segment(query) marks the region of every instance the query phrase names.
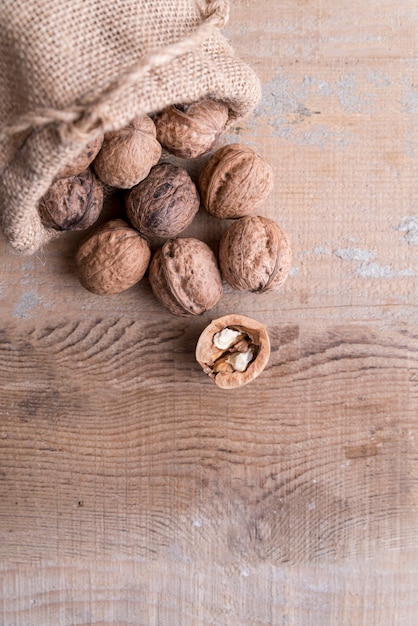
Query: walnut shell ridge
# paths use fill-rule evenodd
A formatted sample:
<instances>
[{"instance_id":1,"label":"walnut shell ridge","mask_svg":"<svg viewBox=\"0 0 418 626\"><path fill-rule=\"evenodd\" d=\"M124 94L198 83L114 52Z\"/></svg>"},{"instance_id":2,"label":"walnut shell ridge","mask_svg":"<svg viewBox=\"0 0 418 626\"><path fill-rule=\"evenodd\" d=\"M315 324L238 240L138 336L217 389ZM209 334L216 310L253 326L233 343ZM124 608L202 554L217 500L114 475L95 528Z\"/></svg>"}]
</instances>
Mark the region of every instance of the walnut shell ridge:
<instances>
[{"instance_id":1,"label":"walnut shell ridge","mask_svg":"<svg viewBox=\"0 0 418 626\"><path fill-rule=\"evenodd\" d=\"M134 120L127 126L121 129L107 133L105 135L102 147L93 163L96 173L102 182L113 187L127 189L132 188L147 176L154 165L159 161L161 154L161 146L156 138L156 131L154 123L149 116L143 116Z\"/></svg>"},{"instance_id":2,"label":"walnut shell ridge","mask_svg":"<svg viewBox=\"0 0 418 626\"><path fill-rule=\"evenodd\" d=\"M102 224L80 244L75 257L75 269L81 284L92 293L102 295L119 293L138 283L144 275L148 267L151 255L149 243L143 236L121 219L115 219Z\"/></svg>"},{"instance_id":3,"label":"walnut shell ridge","mask_svg":"<svg viewBox=\"0 0 418 626\"><path fill-rule=\"evenodd\" d=\"M104 197L102 184L90 168L75 176L56 179L44 196L40 200L38 207L39 214L44 225L61 231L72 230L83 230L93 225L97 220L102 210Z\"/></svg>"},{"instance_id":4,"label":"walnut shell ridge","mask_svg":"<svg viewBox=\"0 0 418 626\"><path fill-rule=\"evenodd\" d=\"M154 166L147 177L127 193L125 201L127 216L131 224L147 237L173 238L181 233L193 220L200 207L200 198L196 187L188 173L184 168L168 163L164 163Z\"/></svg>"},{"instance_id":5,"label":"walnut shell ridge","mask_svg":"<svg viewBox=\"0 0 418 626\"><path fill-rule=\"evenodd\" d=\"M220 388L231 389L243 386L257 378L267 365L270 355L270 341L266 327L256 320L239 314L231 313L213 320L202 332L196 345L196 359L203 370ZM214 345L214 336L226 328L237 330L248 336L254 347L254 356L244 372L236 371L232 372L217 370L217 363L224 358L223 351Z\"/></svg>"},{"instance_id":6,"label":"walnut shell ridge","mask_svg":"<svg viewBox=\"0 0 418 626\"><path fill-rule=\"evenodd\" d=\"M286 234L274 220L261 216L246 216L233 223L222 236L219 245L219 259L222 275L229 285L240 291L264 292L280 287L285 281L289 273L292 257L290 242Z\"/></svg>"},{"instance_id":7,"label":"walnut shell ridge","mask_svg":"<svg viewBox=\"0 0 418 626\"><path fill-rule=\"evenodd\" d=\"M157 133L157 139L168 152L182 158L197 158L210 152L216 144L227 123L229 111L227 105L222 102L208 99L189 104L169 106L160 113L155 121Z\"/></svg>"},{"instance_id":8,"label":"walnut shell ridge","mask_svg":"<svg viewBox=\"0 0 418 626\"><path fill-rule=\"evenodd\" d=\"M196 238L175 238L169 240L159 249L155 253L149 268L149 280L154 294L161 304L171 313L176 316L185 317L200 315L215 306L221 297L223 290L222 279L215 255L208 245Z\"/></svg>"},{"instance_id":9,"label":"walnut shell ridge","mask_svg":"<svg viewBox=\"0 0 418 626\"><path fill-rule=\"evenodd\" d=\"M250 147L243 144L228 144L216 151L202 170L199 179L198 185L203 205L209 214L220 219L235 219L251 214L267 199L273 188L273 174L272 169L268 163Z\"/></svg>"}]
</instances>

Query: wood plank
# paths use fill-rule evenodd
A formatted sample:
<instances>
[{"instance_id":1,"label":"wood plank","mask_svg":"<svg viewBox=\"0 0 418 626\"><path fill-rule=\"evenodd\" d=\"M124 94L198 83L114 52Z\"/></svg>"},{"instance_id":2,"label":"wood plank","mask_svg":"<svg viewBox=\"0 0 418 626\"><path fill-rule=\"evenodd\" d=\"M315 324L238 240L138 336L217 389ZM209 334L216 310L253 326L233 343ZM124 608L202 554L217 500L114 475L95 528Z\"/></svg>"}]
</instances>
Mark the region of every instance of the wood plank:
<instances>
[{"instance_id":1,"label":"wood plank","mask_svg":"<svg viewBox=\"0 0 418 626\"><path fill-rule=\"evenodd\" d=\"M2 422L3 479L10 488L3 493L2 522L6 531L2 555L22 561L74 557L81 552L96 557L101 554L150 556L164 554L178 532L183 552L197 549L177 524L180 514L211 521L223 558L240 551L256 562L268 559L273 563L315 561L358 556L372 556L376 548L408 547L415 538L417 494L415 444L418 385L410 384L418 375L416 335L372 331L371 327L331 327L312 334L307 329L272 327L276 349L266 372L258 382L220 397L220 391L204 376L194 360L193 342L186 344L183 320L167 329L118 319L26 330L24 338L11 329L3 336L0 369L9 372L9 384L2 386L8 397Z\"/></svg>"},{"instance_id":2,"label":"wood plank","mask_svg":"<svg viewBox=\"0 0 418 626\"><path fill-rule=\"evenodd\" d=\"M65 626L86 624L260 626L415 626L418 609L418 315L418 201L416 181L418 99L416 69L418 11L415 1L267 0L263 3L233 0L227 33L238 53L255 68L263 82L263 99L254 115L224 135L222 142L241 141L257 148L274 167L275 191L260 212L278 221L291 236L294 254L290 278L278 293L259 295L237 293L227 286L219 305L199 319L185 320L169 316L154 299L147 279L121 295L104 297L90 295L78 283L71 261L80 235L73 234L53 242L33 257L17 257L0 241L0 623L10 626ZM221 391L200 371L193 354L200 331L214 317L234 310L254 317L267 324L274 348L267 368L256 381L239 390ZM200 237L215 248L226 225L201 213L185 233ZM116 195L107 215L119 212L122 198ZM188 164L194 177L200 164Z\"/></svg>"},{"instance_id":3,"label":"wood plank","mask_svg":"<svg viewBox=\"0 0 418 626\"><path fill-rule=\"evenodd\" d=\"M199 567L195 561L185 563L177 556L171 560L142 562L138 560L74 561L39 568L26 566L16 569L10 567L3 579L2 591L9 599L2 614L5 624L70 624L75 625L116 623L121 626L146 626L153 624L204 626L226 624L233 626L248 624L256 626L298 624L309 625L342 623L351 625L368 623L413 626L416 613L416 600L417 552L398 560L392 557L360 563L334 563L320 568L309 565L280 568L267 563L254 567L237 562L232 564L206 563ZM195 532L204 532L202 527Z\"/></svg>"}]
</instances>

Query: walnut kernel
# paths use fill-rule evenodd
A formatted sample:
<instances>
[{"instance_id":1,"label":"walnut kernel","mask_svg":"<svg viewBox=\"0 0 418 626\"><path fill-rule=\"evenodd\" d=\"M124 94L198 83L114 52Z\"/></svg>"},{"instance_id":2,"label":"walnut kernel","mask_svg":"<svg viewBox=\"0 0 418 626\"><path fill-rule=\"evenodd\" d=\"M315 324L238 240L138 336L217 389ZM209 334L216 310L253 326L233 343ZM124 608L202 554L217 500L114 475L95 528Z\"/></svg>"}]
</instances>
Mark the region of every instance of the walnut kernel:
<instances>
[{"instance_id":1,"label":"walnut kernel","mask_svg":"<svg viewBox=\"0 0 418 626\"><path fill-rule=\"evenodd\" d=\"M256 320L237 314L229 314L214 320L206 327L199 337L196 347L196 359L204 371L220 388L229 389L240 387L252 381L263 371L268 362L270 354L270 343L266 327Z\"/></svg>"}]
</instances>

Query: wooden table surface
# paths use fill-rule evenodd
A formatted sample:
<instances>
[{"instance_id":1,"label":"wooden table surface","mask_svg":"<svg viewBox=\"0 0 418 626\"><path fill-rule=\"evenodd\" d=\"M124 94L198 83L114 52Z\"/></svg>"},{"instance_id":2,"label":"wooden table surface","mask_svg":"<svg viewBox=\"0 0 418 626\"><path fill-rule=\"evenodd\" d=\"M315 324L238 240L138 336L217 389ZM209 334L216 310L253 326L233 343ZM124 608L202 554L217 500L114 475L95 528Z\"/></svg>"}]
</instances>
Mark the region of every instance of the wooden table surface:
<instances>
[{"instance_id":1,"label":"wooden table surface","mask_svg":"<svg viewBox=\"0 0 418 626\"><path fill-rule=\"evenodd\" d=\"M146 279L120 296L96 297L81 288L71 267L78 236L63 237L32 257L13 256L3 240L0 244L0 405L0 623L5 626L141 625L182 626L415 626L418 622L418 42L418 6L416 0L234 0L226 33L237 53L251 64L263 82L263 98L255 114L223 136L222 143L241 141L256 148L274 166L275 190L260 212L278 221L291 237L294 254L290 277L282 289L269 295L240 294L227 287L218 306L200 318L188 320L172 317L155 302ZM221 391L203 374L193 358L197 336L213 317L233 311L257 318L268 326L273 347L269 366L256 381L238 390ZM187 232L215 245L224 225L201 214Z\"/></svg>"}]
</instances>

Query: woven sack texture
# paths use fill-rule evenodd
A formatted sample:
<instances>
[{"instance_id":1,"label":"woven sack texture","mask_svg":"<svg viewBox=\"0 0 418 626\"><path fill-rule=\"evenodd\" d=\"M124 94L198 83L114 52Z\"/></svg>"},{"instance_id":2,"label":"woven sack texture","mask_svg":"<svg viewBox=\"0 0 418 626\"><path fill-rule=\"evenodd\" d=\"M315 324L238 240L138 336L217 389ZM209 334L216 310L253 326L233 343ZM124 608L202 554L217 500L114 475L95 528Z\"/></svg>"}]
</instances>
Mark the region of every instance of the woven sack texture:
<instances>
[{"instance_id":1,"label":"woven sack texture","mask_svg":"<svg viewBox=\"0 0 418 626\"><path fill-rule=\"evenodd\" d=\"M106 132L120 128L138 115L154 113L171 104L195 101L205 96L225 101L229 106L230 122L249 115L260 98L260 84L253 70L236 55L220 30L228 20L229 4L225 0L4 0L0 5L0 203L2 231L14 251L31 255L57 233L41 224L37 208L40 199L50 186L60 169L102 130Z\"/></svg>"}]
</instances>

